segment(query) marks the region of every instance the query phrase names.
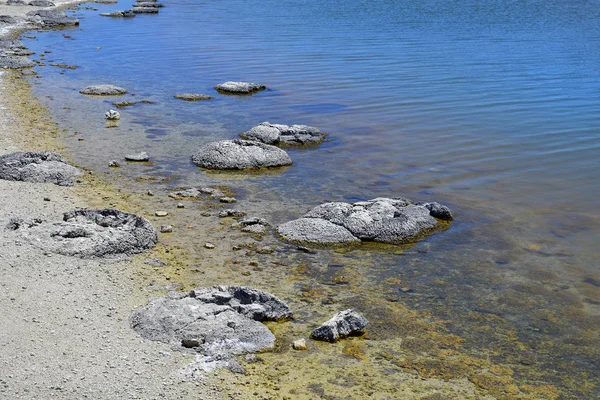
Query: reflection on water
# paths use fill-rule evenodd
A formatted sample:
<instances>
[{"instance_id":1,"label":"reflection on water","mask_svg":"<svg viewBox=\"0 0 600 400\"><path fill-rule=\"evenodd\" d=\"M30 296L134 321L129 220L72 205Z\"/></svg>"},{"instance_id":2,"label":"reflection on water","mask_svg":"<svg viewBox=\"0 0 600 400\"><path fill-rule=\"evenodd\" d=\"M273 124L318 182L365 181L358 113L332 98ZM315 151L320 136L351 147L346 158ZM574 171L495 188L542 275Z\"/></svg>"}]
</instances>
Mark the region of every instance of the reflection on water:
<instances>
[{"instance_id":1,"label":"reflection on water","mask_svg":"<svg viewBox=\"0 0 600 400\"><path fill-rule=\"evenodd\" d=\"M79 66L75 71L39 66L36 93L54 97L47 102L72 137L67 139L77 163L103 173L129 189L144 192L149 180L133 180L139 176L169 177L159 188L190 185L225 184L235 188L244 207L268 218L274 225L294 218L322 201L358 201L380 196L404 196L416 200L434 200L450 205L457 218L448 231L434 235L413 249L364 248L346 253L328 251L309 256L290 253L289 264L307 263L306 279L329 292L342 304L370 310L355 295L360 292L381 301L432 314L446 321L445 329L466 339L464 345L474 354L485 351L495 362L511 364L515 381L525 380L534 365L538 379L563 389L566 397L591 396L585 383L597 380L600 318L600 287L597 162L600 151L600 47L600 11L592 1L565 2L553 1L512 2L500 0L450 2L434 1L309 1L215 2L174 0L156 16L140 15L130 20L102 19L95 10L78 10L83 30L69 30L70 41L57 32L41 33L25 43L38 54L52 47L45 60ZM208 174L191 165L188 157L201 143L230 138L262 122L315 125L330 135L319 148L289 150L294 166L266 174ZM245 80L265 84L273 90L242 97L217 95L211 87L226 80ZM115 99L83 98L77 90L93 83L114 83L134 93ZM103 114L116 101L137 99L154 101L121 109L119 126L106 130ZM108 161L139 150L150 153L152 165L129 164L117 171L109 171ZM172 98L178 92L198 92L216 96L211 100L189 104ZM328 286L336 272L329 264L343 264L352 284ZM399 332L373 325L380 339ZM380 306L372 319L387 315Z\"/></svg>"}]
</instances>

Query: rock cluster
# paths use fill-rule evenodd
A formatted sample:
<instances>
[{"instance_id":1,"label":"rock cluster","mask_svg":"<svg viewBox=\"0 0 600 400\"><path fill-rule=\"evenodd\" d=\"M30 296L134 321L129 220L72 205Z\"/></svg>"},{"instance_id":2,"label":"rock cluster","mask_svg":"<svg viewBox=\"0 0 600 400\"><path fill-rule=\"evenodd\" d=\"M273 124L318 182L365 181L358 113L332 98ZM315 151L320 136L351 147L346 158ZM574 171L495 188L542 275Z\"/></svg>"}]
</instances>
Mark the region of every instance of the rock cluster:
<instances>
[{"instance_id":1,"label":"rock cluster","mask_svg":"<svg viewBox=\"0 0 600 400\"><path fill-rule=\"evenodd\" d=\"M324 139L325 135L317 128L304 125L293 125L291 126L279 124L272 124L268 122L264 122L241 134L240 135L243 139L262 142L262 143L274 145L286 145L290 146L299 145L313 145L320 144Z\"/></svg>"},{"instance_id":2,"label":"rock cluster","mask_svg":"<svg viewBox=\"0 0 600 400\"><path fill-rule=\"evenodd\" d=\"M75 178L81 175L81 171L67 163L58 153L47 152L20 152L8 154L0 157L0 179L40 183L47 182L62 186L72 186Z\"/></svg>"},{"instance_id":3,"label":"rock cluster","mask_svg":"<svg viewBox=\"0 0 600 400\"><path fill-rule=\"evenodd\" d=\"M344 337L363 333L364 328L368 325L368 320L356 312L350 309L336 313L330 320L328 320L319 327L313 330L311 337L316 340L320 340L332 342Z\"/></svg>"},{"instance_id":4,"label":"rock cluster","mask_svg":"<svg viewBox=\"0 0 600 400\"><path fill-rule=\"evenodd\" d=\"M224 83L215 85L215 89L220 92L224 93L235 94L252 94L266 89L266 86L260 84L245 82L237 82L229 81Z\"/></svg>"},{"instance_id":5,"label":"rock cluster","mask_svg":"<svg viewBox=\"0 0 600 400\"><path fill-rule=\"evenodd\" d=\"M415 203L403 198L377 198L371 200L352 204L340 202L326 203L316 207L311 210L301 218L280 225L277 229L278 234L286 241L301 244L326 245L356 244L362 241L370 241L393 244L412 243L441 226L438 220L452 221L452 214L448 208L437 203Z\"/></svg>"},{"instance_id":6,"label":"rock cluster","mask_svg":"<svg viewBox=\"0 0 600 400\"><path fill-rule=\"evenodd\" d=\"M67 16L65 12L60 10L33 10L35 11L28 12L27 15L30 22L40 25L43 27L78 26L80 21L76 18Z\"/></svg>"},{"instance_id":7,"label":"rock cluster","mask_svg":"<svg viewBox=\"0 0 600 400\"><path fill-rule=\"evenodd\" d=\"M12 220L7 228L20 232L28 241L44 250L65 255L87 258L115 257L140 253L153 247L157 242L157 233L149 221L134 214L112 209L90 210L86 208L65 213L62 221L45 221L35 220L31 222L26 222L22 220Z\"/></svg>"},{"instance_id":8,"label":"rock cluster","mask_svg":"<svg viewBox=\"0 0 600 400\"><path fill-rule=\"evenodd\" d=\"M235 139L209 143L201 147L192 157L192 162L197 166L208 169L225 170L240 170L278 167L291 165L292 161L287 153L277 147L257 142Z\"/></svg>"}]
</instances>

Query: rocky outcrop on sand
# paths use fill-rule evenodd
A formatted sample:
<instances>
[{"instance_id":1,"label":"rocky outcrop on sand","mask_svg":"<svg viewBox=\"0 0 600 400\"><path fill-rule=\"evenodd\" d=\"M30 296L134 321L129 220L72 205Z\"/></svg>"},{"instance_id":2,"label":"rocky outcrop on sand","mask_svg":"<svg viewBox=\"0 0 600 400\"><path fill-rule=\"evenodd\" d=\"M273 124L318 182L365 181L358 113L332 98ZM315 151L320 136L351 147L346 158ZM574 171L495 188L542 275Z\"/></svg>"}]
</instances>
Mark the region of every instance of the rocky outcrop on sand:
<instances>
[{"instance_id":1,"label":"rocky outcrop on sand","mask_svg":"<svg viewBox=\"0 0 600 400\"><path fill-rule=\"evenodd\" d=\"M205 94L187 93L186 93L180 93L182 94L178 94L174 95L174 98L187 101L196 101L209 100L213 97Z\"/></svg>"},{"instance_id":2,"label":"rocky outcrop on sand","mask_svg":"<svg viewBox=\"0 0 600 400\"><path fill-rule=\"evenodd\" d=\"M28 20L33 23L38 24L44 27L74 26L79 25L79 20L76 18L67 16L65 12L60 10L36 10L27 13Z\"/></svg>"},{"instance_id":3,"label":"rocky outcrop on sand","mask_svg":"<svg viewBox=\"0 0 600 400\"><path fill-rule=\"evenodd\" d=\"M287 153L277 147L257 142L235 139L209 143L201 147L192 157L192 162L198 166L206 169L227 170L242 170L278 167L291 165L292 161Z\"/></svg>"},{"instance_id":4,"label":"rocky outcrop on sand","mask_svg":"<svg viewBox=\"0 0 600 400\"><path fill-rule=\"evenodd\" d=\"M256 217L243 218L239 223L239 226L241 226L241 231L243 232L257 234L261 235L265 233L269 227L269 223L265 219Z\"/></svg>"},{"instance_id":5,"label":"rocky outcrop on sand","mask_svg":"<svg viewBox=\"0 0 600 400\"><path fill-rule=\"evenodd\" d=\"M54 3L48 0L33 0L28 3L29 6L42 7L54 7L55 5Z\"/></svg>"},{"instance_id":6,"label":"rocky outcrop on sand","mask_svg":"<svg viewBox=\"0 0 600 400\"><path fill-rule=\"evenodd\" d=\"M0 54L8 56L25 56L33 54L19 40L11 39L0 38Z\"/></svg>"},{"instance_id":7,"label":"rocky outcrop on sand","mask_svg":"<svg viewBox=\"0 0 600 400\"><path fill-rule=\"evenodd\" d=\"M19 56L6 56L0 55L0 68L5 69L18 69L31 68L35 66L35 62L25 57Z\"/></svg>"},{"instance_id":8,"label":"rocky outcrop on sand","mask_svg":"<svg viewBox=\"0 0 600 400\"><path fill-rule=\"evenodd\" d=\"M127 93L126 89L114 85L106 84L97 85L89 86L79 91L81 94L93 96L112 96L123 95Z\"/></svg>"},{"instance_id":9,"label":"rocky outcrop on sand","mask_svg":"<svg viewBox=\"0 0 600 400\"><path fill-rule=\"evenodd\" d=\"M17 231L34 245L45 251L66 255L87 258L97 258L128 255L139 253L152 248L157 242L157 233L149 221L134 214L112 209L90 210L86 208L65 213L62 221L46 221L36 220L29 222L21 220L11 220L6 229Z\"/></svg>"},{"instance_id":10,"label":"rocky outcrop on sand","mask_svg":"<svg viewBox=\"0 0 600 400\"><path fill-rule=\"evenodd\" d=\"M453 216L448 208L438 203L415 203L403 198L377 198L371 200L352 204L340 202L326 203L316 207L311 210L301 218L280 225L277 229L278 234L285 240L293 243L318 245L355 244L361 241L372 241L381 243L396 244L411 243L443 226L438 220L451 221Z\"/></svg>"},{"instance_id":11,"label":"rocky outcrop on sand","mask_svg":"<svg viewBox=\"0 0 600 400\"><path fill-rule=\"evenodd\" d=\"M173 293L168 296L152 300L146 305L137 309L131 318L131 326L144 338L184 348L192 348L202 355L204 362L216 359L227 360L234 355L257 351L273 347L276 338L261 321L277 321L291 318L292 312L285 303L269 293L248 287L238 286L214 286L206 288L199 288L186 293Z\"/></svg>"},{"instance_id":12,"label":"rocky outcrop on sand","mask_svg":"<svg viewBox=\"0 0 600 400\"><path fill-rule=\"evenodd\" d=\"M15 181L35 182L38 183L47 182L62 186L72 186L75 178L81 175L81 171L67 163L59 154L51 152L18 152L0 156L0 179Z\"/></svg>"},{"instance_id":13,"label":"rocky outcrop on sand","mask_svg":"<svg viewBox=\"0 0 600 400\"><path fill-rule=\"evenodd\" d=\"M320 340L332 342L344 337L352 335L362 334L364 329L368 324L368 320L356 312L350 309L336 313L334 316L319 327L313 330L311 337L316 340Z\"/></svg>"},{"instance_id":14,"label":"rocky outcrop on sand","mask_svg":"<svg viewBox=\"0 0 600 400\"><path fill-rule=\"evenodd\" d=\"M250 94L258 92L266 89L266 86L254 83L244 82L237 82L229 81L224 83L216 85L215 88L218 91L227 94Z\"/></svg>"},{"instance_id":15,"label":"rocky outcrop on sand","mask_svg":"<svg viewBox=\"0 0 600 400\"><path fill-rule=\"evenodd\" d=\"M243 139L261 142L266 144L294 146L297 145L316 145L321 143L324 139L325 135L317 128L304 125L293 125L291 126L279 124L272 124L268 122L264 122L259 125L254 127L240 135Z\"/></svg>"},{"instance_id":16,"label":"rocky outcrop on sand","mask_svg":"<svg viewBox=\"0 0 600 400\"><path fill-rule=\"evenodd\" d=\"M135 13L131 10L124 10L122 11L120 10L110 12L106 13L100 13L100 16L103 16L115 18L131 18L135 17Z\"/></svg>"}]
</instances>

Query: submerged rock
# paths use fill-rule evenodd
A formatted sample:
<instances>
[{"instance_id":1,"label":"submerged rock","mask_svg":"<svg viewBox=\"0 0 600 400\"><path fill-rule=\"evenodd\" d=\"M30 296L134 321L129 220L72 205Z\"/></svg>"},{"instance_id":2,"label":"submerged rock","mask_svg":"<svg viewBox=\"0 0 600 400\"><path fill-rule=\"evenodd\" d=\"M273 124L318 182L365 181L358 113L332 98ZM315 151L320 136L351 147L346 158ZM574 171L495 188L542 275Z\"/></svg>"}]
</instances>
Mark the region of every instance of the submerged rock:
<instances>
[{"instance_id":1,"label":"submerged rock","mask_svg":"<svg viewBox=\"0 0 600 400\"><path fill-rule=\"evenodd\" d=\"M337 202L323 204L312 209L302 218L282 224L277 229L278 234L285 240L300 244L309 244L326 245L356 243L360 241L370 241L393 244L411 243L432 232L439 227L438 219L452 221L452 214L448 208L437 203L428 203L414 204L409 200L401 198L392 199L388 198L377 198L366 202L348 203Z\"/></svg>"},{"instance_id":2,"label":"submerged rock","mask_svg":"<svg viewBox=\"0 0 600 400\"><path fill-rule=\"evenodd\" d=\"M179 94L175 94L174 98L183 100L188 101L196 101L209 100L213 97L208 95L202 94L186 93L183 93Z\"/></svg>"},{"instance_id":3,"label":"submerged rock","mask_svg":"<svg viewBox=\"0 0 600 400\"><path fill-rule=\"evenodd\" d=\"M39 24L45 27L68 26L74 26L79 25L79 20L76 18L67 16L65 12L60 10L36 10L27 13L30 22L34 23Z\"/></svg>"},{"instance_id":4,"label":"submerged rock","mask_svg":"<svg viewBox=\"0 0 600 400\"><path fill-rule=\"evenodd\" d=\"M149 157L147 153L145 152L139 152L141 153L133 154L129 154L125 156L125 160L127 161L140 162L144 162L149 161Z\"/></svg>"},{"instance_id":5,"label":"submerged rock","mask_svg":"<svg viewBox=\"0 0 600 400\"><path fill-rule=\"evenodd\" d=\"M192 162L202 168L222 170L235 170L254 169L286 166L291 165L292 161L287 153L277 147L257 142L235 139L237 140L228 140L210 143L203 146L192 156Z\"/></svg>"},{"instance_id":6,"label":"submerged rock","mask_svg":"<svg viewBox=\"0 0 600 400\"><path fill-rule=\"evenodd\" d=\"M114 85L106 84L102 84L98 85L89 86L81 90L80 89L80 93L85 95L100 96L110 96L123 95L127 93L126 89Z\"/></svg>"},{"instance_id":7,"label":"submerged rock","mask_svg":"<svg viewBox=\"0 0 600 400\"><path fill-rule=\"evenodd\" d=\"M22 224L16 229L33 244L45 250L60 254L85 258L96 258L136 254L151 248L157 243L157 233L149 221L134 214L112 209L106 209L96 210L82 209L65 213L62 221L35 222L27 224Z\"/></svg>"},{"instance_id":8,"label":"submerged rock","mask_svg":"<svg viewBox=\"0 0 600 400\"><path fill-rule=\"evenodd\" d=\"M31 68L37 65L33 61L25 57L19 56L6 56L0 55L0 68L5 69L18 69Z\"/></svg>"},{"instance_id":9,"label":"submerged rock","mask_svg":"<svg viewBox=\"0 0 600 400\"><path fill-rule=\"evenodd\" d=\"M350 309L336 313L336 314L329 320L313 331L311 337L316 340L322 340L332 342L344 337L351 335L359 334L363 333L363 329L368 325L368 320L356 312Z\"/></svg>"},{"instance_id":10,"label":"submerged rock","mask_svg":"<svg viewBox=\"0 0 600 400\"><path fill-rule=\"evenodd\" d=\"M135 13L131 10L126 10L120 11L122 10L118 10L107 13L100 13L100 16L103 16L117 18L131 18L135 17Z\"/></svg>"},{"instance_id":11,"label":"submerged rock","mask_svg":"<svg viewBox=\"0 0 600 400\"><path fill-rule=\"evenodd\" d=\"M179 293L152 300L148 304L137 309L131 318L131 325L143 338L193 349L202 355L202 361L213 360L217 358L225 360L231 359L233 355L257 351L273 347L276 338L261 321L277 321L291 318L292 312L286 304L271 294L253 288L240 286L214 286L207 288L199 288L186 293Z\"/></svg>"},{"instance_id":12,"label":"submerged rock","mask_svg":"<svg viewBox=\"0 0 600 400\"><path fill-rule=\"evenodd\" d=\"M47 182L62 186L72 186L74 183L74 178L81 175L81 171L67 163L59 154L51 152L19 152L0 156L0 179L16 181L34 182L38 183Z\"/></svg>"},{"instance_id":13,"label":"submerged rock","mask_svg":"<svg viewBox=\"0 0 600 400\"><path fill-rule=\"evenodd\" d=\"M268 122L264 122L241 134L240 135L243 139L257 141L268 144L279 145L279 144L292 146L297 145L313 145L320 144L324 139L325 135L317 128L304 125L294 125L290 126L278 124L272 124Z\"/></svg>"},{"instance_id":14,"label":"submerged rock","mask_svg":"<svg viewBox=\"0 0 600 400\"><path fill-rule=\"evenodd\" d=\"M258 92L266 89L266 86L254 83L244 82L237 82L229 81L224 83L216 85L215 88L218 91L227 93L238 94L250 94Z\"/></svg>"},{"instance_id":15,"label":"submerged rock","mask_svg":"<svg viewBox=\"0 0 600 400\"><path fill-rule=\"evenodd\" d=\"M156 14L159 12L158 8L140 7L134 7L133 9L133 13L138 14Z\"/></svg>"},{"instance_id":16,"label":"submerged rock","mask_svg":"<svg viewBox=\"0 0 600 400\"><path fill-rule=\"evenodd\" d=\"M118 0L95 0L95 3L102 4L117 4L118 2Z\"/></svg>"}]
</instances>

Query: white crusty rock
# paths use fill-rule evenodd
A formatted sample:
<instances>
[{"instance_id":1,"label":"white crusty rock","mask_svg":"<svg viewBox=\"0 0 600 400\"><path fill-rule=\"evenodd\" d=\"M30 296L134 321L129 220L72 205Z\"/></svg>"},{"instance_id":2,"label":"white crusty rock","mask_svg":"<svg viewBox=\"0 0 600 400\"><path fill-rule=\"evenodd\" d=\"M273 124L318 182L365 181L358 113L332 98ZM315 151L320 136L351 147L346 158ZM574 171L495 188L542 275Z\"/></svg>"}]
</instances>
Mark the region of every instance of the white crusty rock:
<instances>
[{"instance_id":1,"label":"white crusty rock","mask_svg":"<svg viewBox=\"0 0 600 400\"><path fill-rule=\"evenodd\" d=\"M266 86L254 83L244 82L237 82L229 81L224 83L216 85L215 88L218 91L226 93L237 94L250 94L258 92L266 89Z\"/></svg>"},{"instance_id":2,"label":"white crusty rock","mask_svg":"<svg viewBox=\"0 0 600 400\"><path fill-rule=\"evenodd\" d=\"M236 139L209 143L201 147L192 157L192 162L197 166L208 169L227 170L236 170L255 169L286 166L291 165L292 161L286 152L276 147L257 142Z\"/></svg>"},{"instance_id":3,"label":"white crusty rock","mask_svg":"<svg viewBox=\"0 0 600 400\"><path fill-rule=\"evenodd\" d=\"M106 84L102 84L98 85L89 86L81 90L80 89L80 93L85 95L100 96L110 96L123 95L127 93L126 89L114 85Z\"/></svg>"},{"instance_id":4,"label":"white crusty rock","mask_svg":"<svg viewBox=\"0 0 600 400\"><path fill-rule=\"evenodd\" d=\"M139 152L141 153L133 154L129 154L125 156L125 160L127 161L140 162L144 162L149 161L149 157L147 153L145 152Z\"/></svg>"},{"instance_id":5,"label":"white crusty rock","mask_svg":"<svg viewBox=\"0 0 600 400\"><path fill-rule=\"evenodd\" d=\"M16 181L34 182L38 183L45 182L53 183L60 186L72 186L75 178L81 175L81 171L67 163L58 153L47 152L18 152L0 156L0 179Z\"/></svg>"},{"instance_id":6,"label":"white crusty rock","mask_svg":"<svg viewBox=\"0 0 600 400\"><path fill-rule=\"evenodd\" d=\"M131 18L135 17L135 13L131 10L126 10L120 11L122 10L118 10L107 13L102 13L99 15L103 16L117 18Z\"/></svg>"},{"instance_id":7,"label":"white crusty rock","mask_svg":"<svg viewBox=\"0 0 600 400\"><path fill-rule=\"evenodd\" d=\"M321 143L324 139L325 135L317 128L304 125L293 125L291 126L279 124L272 124L268 122L264 122L259 125L254 127L240 135L243 139L257 141L268 144L275 145L286 145L290 146L301 145L316 145Z\"/></svg>"},{"instance_id":8,"label":"white crusty rock","mask_svg":"<svg viewBox=\"0 0 600 400\"><path fill-rule=\"evenodd\" d=\"M368 325L368 320L356 312L350 309L336 313L336 314L329 320L313 331L311 337L316 340L320 340L332 342L344 337L363 333L364 328Z\"/></svg>"},{"instance_id":9,"label":"white crusty rock","mask_svg":"<svg viewBox=\"0 0 600 400\"><path fill-rule=\"evenodd\" d=\"M118 111L114 110L110 110L104 114L107 120L120 120L120 114Z\"/></svg>"}]
</instances>

